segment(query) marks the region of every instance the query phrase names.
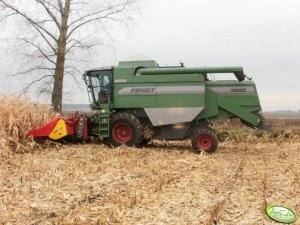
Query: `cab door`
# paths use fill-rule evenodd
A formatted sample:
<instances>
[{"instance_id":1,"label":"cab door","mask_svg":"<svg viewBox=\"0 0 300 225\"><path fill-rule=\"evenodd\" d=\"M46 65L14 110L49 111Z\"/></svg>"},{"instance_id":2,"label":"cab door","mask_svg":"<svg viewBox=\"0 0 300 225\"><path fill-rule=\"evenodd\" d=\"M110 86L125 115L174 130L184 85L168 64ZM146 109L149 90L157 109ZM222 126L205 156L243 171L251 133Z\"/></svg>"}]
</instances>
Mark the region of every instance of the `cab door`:
<instances>
[{"instance_id":1,"label":"cab door","mask_svg":"<svg viewBox=\"0 0 300 225\"><path fill-rule=\"evenodd\" d=\"M93 70L95 71L90 71L88 74L90 82L89 88L92 95L93 101L94 104L99 105L102 103L107 103L112 100L112 91L113 84L112 86L113 75L113 71L111 70Z\"/></svg>"}]
</instances>

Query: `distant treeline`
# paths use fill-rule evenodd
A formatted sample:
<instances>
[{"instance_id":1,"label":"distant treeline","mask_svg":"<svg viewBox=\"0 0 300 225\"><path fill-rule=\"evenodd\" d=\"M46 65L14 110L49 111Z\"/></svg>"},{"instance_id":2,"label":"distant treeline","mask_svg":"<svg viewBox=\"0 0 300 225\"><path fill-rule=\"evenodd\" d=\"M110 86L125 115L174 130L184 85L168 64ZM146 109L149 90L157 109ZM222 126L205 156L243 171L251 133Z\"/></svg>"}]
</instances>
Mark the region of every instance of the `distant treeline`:
<instances>
[{"instance_id":1,"label":"distant treeline","mask_svg":"<svg viewBox=\"0 0 300 225\"><path fill-rule=\"evenodd\" d=\"M62 107L62 111L65 112L81 111L85 112L90 111L91 111L90 106L89 104L63 104Z\"/></svg>"},{"instance_id":2,"label":"distant treeline","mask_svg":"<svg viewBox=\"0 0 300 225\"><path fill-rule=\"evenodd\" d=\"M268 118L299 118L300 120L300 109L297 113L297 111L293 111L288 110L284 111L280 111L268 112L264 112L264 116Z\"/></svg>"}]
</instances>

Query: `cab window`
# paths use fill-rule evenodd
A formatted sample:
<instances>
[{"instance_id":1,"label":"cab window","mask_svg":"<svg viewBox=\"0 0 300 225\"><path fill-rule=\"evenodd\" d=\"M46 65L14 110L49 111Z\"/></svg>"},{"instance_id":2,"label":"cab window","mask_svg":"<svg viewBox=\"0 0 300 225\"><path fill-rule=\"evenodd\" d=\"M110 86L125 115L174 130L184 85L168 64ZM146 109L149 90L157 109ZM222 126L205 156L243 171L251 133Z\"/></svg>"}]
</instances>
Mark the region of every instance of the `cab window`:
<instances>
[{"instance_id":1,"label":"cab window","mask_svg":"<svg viewBox=\"0 0 300 225\"><path fill-rule=\"evenodd\" d=\"M91 83L91 87L93 95L94 101L95 103L99 103L100 97L103 96L107 96L111 93L112 85L112 71L110 70L101 70L97 71L91 71L89 74Z\"/></svg>"}]
</instances>

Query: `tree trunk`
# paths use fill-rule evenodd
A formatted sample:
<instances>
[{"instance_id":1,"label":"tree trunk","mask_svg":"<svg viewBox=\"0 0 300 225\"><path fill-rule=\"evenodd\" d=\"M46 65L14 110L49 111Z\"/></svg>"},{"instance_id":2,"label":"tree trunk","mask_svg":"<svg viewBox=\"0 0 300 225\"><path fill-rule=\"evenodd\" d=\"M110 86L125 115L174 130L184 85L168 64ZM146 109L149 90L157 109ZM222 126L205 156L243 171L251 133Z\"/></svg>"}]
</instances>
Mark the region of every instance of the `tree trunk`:
<instances>
[{"instance_id":1,"label":"tree trunk","mask_svg":"<svg viewBox=\"0 0 300 225\"><path fill-rule=\"evenodd\" d=\"M63 86L64 73L65 65L66 45L67 45L68 24L68 20L70 9L70 0L66 0L64 9L62 6L62 2L63 1L59 0L61 13L61 23L60 34L57 45L57 55L55 71L54 78L54 83L52 95L52 105L54 109L55 112L61 112L62 108Z\"/></svg>"},{"instance_id":2,"label":"tree trunk","mask_svg":"<svg viewBox=\"0 0 300 225\"><path fill-rule=\"evenodd\" d=\"M54 78L54 83L52 95L52 105L54 109L55 112L61 112L62 106L63 86L64 72L65 58L66 42L65 37L61 37L64 36L61 34L59 39L58 42L58 48L56 64Z\"/></svg>"}]
</instances>

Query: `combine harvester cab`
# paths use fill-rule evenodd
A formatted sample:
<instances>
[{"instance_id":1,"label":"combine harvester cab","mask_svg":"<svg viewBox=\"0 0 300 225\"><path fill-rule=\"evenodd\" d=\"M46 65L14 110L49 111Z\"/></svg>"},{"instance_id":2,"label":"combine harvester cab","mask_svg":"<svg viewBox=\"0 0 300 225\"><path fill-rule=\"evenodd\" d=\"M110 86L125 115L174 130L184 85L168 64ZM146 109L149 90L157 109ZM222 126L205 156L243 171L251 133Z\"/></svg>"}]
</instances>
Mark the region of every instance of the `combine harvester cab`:
<instances>
[{"instance_id":1,"label":"combine harvester cab","mask_svg":"<svg viewBox=\"0 0 300 225\"><path fill-rule=\"evenodd\" d=\"M97 113L84 119L84 133L82 128L78 129L78 116L68 119L57 118L36 131L29 131L28 136L46 136L52 139L58 139L74 135L79 132L79 140L84 140L89 136L98 136L113 146L125 145L138 147L146 144L153 139L175 140L190 139L195 152L205 151L209 153L214 152L218 146L218 141L214 130L209 127L212 121L228 118L240 118L243 123L255 129L270 130L271 126L264 124L264 119L261 113L261 108L256 88L255 83L246 77L242 67L201 67L187 68L182 65L174 67L161 67L154 61L121 61L118 66L107 68L98 68L86 71L83 78L87 86L92 109ZM209 79L211 74L225 74L232 74L233 80L215 80ZM60 129L60 125L56 125L61 123L63 134L54 136L55 131Z\"/></svg>"}]
</instances>

